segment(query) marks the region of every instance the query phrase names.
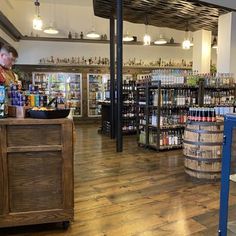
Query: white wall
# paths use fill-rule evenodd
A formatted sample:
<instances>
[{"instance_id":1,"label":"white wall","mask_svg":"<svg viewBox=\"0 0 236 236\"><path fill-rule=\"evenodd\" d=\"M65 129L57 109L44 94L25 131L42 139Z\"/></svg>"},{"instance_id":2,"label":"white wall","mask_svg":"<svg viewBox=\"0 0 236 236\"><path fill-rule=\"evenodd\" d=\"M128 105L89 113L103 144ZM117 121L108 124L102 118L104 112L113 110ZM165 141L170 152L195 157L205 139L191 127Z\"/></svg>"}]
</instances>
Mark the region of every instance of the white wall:
<instances>
[{"instance_id":1,"label":"white wall","mask_svg":"<svg viewBox=\"0 0 236 236\"><path fill-rule=\"evenodd\" d=\"M76 31L79 35L82 30L84 35L90 30L93 24L99 33L109 35L109 20L93 16L92 0L50 0L41 0L40 12L45 25L48 25L50 21L54 20L61 33L56 37L67 37L69 30L74 34ZM40 58L52 56L60 57L86 56L84 57L96 56L109 57L109 44L90 44L78 43L56 42L22 41L20 41L19 45L17 45L19 52L18 64L37 64ZM183 58L188 61L192 60L192 50L187 51L183 50L179 47L155 47L133 46L124 46L124 61L132 58L141 59L144 61L149 61L156 60L161 57L166 60L173 59L180 62ZM34 5L32 0L1 0L1 10L17 28L23 35L30 35L32 31L32 21L34 14ZM148 32L154 41L161 32L168 40L172 37L174 37L175 42L183 42L185 32L166 28L159 28L151 26L148 26ZM142 41L142 38L145 31L145 26L140 24L135 24L127 22L124 22L124 32L128 31L132 35L137 36L139 41ZM34 36L36 33L40 36L49 36L41 32L37 31L33 31ZM216 61L216 55L213 51L213 62ZM56 4L51 4L55 1Z\"/></svg>"},{"instance_id":2,"label":"white wall","mask_svg":"<svg viewBox=\"0 0 236 236\"><path fill-rule=\"evenodd\" d=\"M213 4L226 7L231 8L236 10L236 1L234 0L223 0L225 1L221 0L202 0L202 2L212 3Z\"/></svg>"},{"instance_id":3,"label":"white wall","mask_svg":"<svg viewBox=\"0 0 236 236\"><path fill-rule=\"evenodd\" d=\"M96 56L109 57L109 44L95 44L58 42L48 42L26 41L21 41L18 49L20 57L19 56L18 63L21 64L38 64L40 58L48 57L53 56L62 58L76 56L76 57L81 56L92 57ZM161 57L163 59L167 60L174 59L177 61L181 61L182 58L188 61L192 61L192 50L185 51L180 48L174 47L157 47L149 46L151 47L137 46L132 46L124 45L124 61L127 61L129 59L136 58L137 60L141 59L147 62L157 60Z\"/></svg>"}]
</instances>

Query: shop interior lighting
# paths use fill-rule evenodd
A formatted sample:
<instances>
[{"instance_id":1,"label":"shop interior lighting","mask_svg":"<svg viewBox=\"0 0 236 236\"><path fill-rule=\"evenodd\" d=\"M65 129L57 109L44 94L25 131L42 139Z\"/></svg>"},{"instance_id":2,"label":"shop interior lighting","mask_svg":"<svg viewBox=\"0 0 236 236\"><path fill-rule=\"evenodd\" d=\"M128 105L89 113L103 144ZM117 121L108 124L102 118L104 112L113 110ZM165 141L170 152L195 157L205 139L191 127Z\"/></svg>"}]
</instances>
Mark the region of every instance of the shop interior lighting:
<instances>
[{"instance_id":1,"label":"shop interior lighting","mask_svg":"<svg viewBox=\"0 0 236 236\"><path fill-rule=\"evenodd\" d=\"M34 4L35 6L35 15L33 21L33 29L36 30L37 30L41 31L42 29L43 23L41 18L40 17L40 11L39 6L40 8L40 4L39 0L35 0Z\"/></svg>"},{"instance_id":2,"label":"shop interior lighting","mask_svg":"<svg viewBox=\"0 0 236 236\"><path fill-rule=\"evenodd\" d=\"M217 49L218 45L217 47L217 39L215 35L212 43L212 48Z\"/></svg>"},{"instance_id":3,"label":"shop interior lighting","mask_svg":"<svg viewBox=\"0 0 236 236\"><path fill-rule=\"evenodd\" d=\"M145 18L145 34L143 38L144 47L145 46L149 46L151 43L151 37L148 33L148 20L146 15Z\"/></svg>"},{"instance_id":4,"label":"shop interior lighting","mask_svg":"<svg viewBox=\"0 0 236 236\"><path fill-rule=\"evenodd\" d=\"M100 35L96 32L94 28L85 35L89 38L95 39L100 38Z\"/></svg>"},{"instance_id":5,"label":"shop interior lighting","mask_svg":"<svg viewBox=\"0 0 236 236\"><path fill-rule=\"evenodd\" d=\"M44 33L49 34L50 34L54 35L59 33L59 31L56 27L54 23L55 16L54 1L55 0L51 0L51 17L49 26L44 28Z\"/></svg>"},{"instance_id":6,"label":"shop interior lighting","mask_svg":"<svg viewBox=\"0 0 236 236\"><path fill-rule=\"evenodd\" d=\"M185 50L189 50L191 46L191 41L190 43L189 35L188 24L187 24L185 32L185 37L183 42L182 43L182 48Z\"/></svg>"},{"instance_id":7,"label":"shop interior lighting","mask_svg":"<svg viewBox=\"0 0 236 236\"><path fill-rule=\"evenodd\" d=\"M126 42L130 42L134 40L133 36L130 36L128 32L123 36L123 41Z\"/></svg>"},{"instance_id":8,"label":"shop interior lighting","mask_svg":"<svg viewBox=\"0 0 236 236\"><path fill-rule=\"evenodd\" d=\"M161 33L160 36L154 43L154 44L161 45L168 43L167 42L167 41L163 36Z\"/></svg>"}]
</instances>

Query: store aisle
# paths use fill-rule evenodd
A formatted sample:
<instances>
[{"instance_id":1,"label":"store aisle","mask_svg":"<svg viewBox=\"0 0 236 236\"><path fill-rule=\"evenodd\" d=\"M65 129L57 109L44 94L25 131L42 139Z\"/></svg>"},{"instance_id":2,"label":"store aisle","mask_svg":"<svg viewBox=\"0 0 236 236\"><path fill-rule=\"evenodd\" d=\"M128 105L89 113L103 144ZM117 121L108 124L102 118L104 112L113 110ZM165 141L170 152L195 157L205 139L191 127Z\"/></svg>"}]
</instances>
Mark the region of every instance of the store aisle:
<instances>
[{"instance_id":1,"label":"store aisle","mask_svg":"<svg viewBox=\"0 0 236 236\"><path fill-rule=\"evenodd\" d=\"M184 172L182 150L156 153L156 152L137 147L135 136L124 137L124 153L115 153L115 142L97 133L98 126L93 125L78 125L77 130L77 137L75 149L75 220L71 227L65 232L59 224L52 224L36 226L22 227L14 229L0 229L0 235L49 236L59 235L74 236L140 236L205 235L217 235L219 198L219 183L213 184L202 184L193 182L186 177ZM230 208L232 219L236 219L236 204ZM236 190L231 195L231 205L236 202Z\"/></svg>"}]
</instances>

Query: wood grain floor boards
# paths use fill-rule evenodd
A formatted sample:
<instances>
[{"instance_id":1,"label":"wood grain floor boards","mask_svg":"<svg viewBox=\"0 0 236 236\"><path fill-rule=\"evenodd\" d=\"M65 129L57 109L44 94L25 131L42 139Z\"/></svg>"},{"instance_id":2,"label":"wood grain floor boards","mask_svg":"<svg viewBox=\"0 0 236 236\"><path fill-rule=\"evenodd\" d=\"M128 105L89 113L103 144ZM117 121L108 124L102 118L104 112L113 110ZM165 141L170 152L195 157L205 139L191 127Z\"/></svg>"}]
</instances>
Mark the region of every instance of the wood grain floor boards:
<instances>
[{"instance_id":1,"label":"wood grain floor boards","mask_svg":"<svg viewBox=\"0 0 236 236\"><path fill-rule=\"evenodd\" d=\"M184 173L184 158L181 150L162 152L157 152L136 146L136 136L124 137L124 150L121 154L115 152L115 141L101 135L97 133L97 125L80 125L77 129L77 139L75 147L75 161L74 165L75 185L75 220L67 231L63 230L60 224L52 224L13 228L9 229L0 229L0 235L33 236L52 236L56 235L65 236L173 236L178 235L205 236L217 236L220 183L202 183L190 180ZM236 186L234 182L231 186L230 198L229 219L236 220Z\"/></svg>"}]
</instances>

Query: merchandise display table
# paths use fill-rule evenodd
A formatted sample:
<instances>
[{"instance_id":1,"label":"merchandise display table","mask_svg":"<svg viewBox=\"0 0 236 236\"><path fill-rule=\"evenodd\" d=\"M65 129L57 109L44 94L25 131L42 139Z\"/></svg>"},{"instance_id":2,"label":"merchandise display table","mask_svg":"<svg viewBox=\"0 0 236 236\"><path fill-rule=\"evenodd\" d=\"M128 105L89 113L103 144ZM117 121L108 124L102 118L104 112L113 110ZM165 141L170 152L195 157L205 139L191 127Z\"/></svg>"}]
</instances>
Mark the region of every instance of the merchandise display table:
<instances>
[{"instance_id":1,"label":"merchandise display table","mask_svg":"<svg viewBox=\"0 0 236 236\"><path fill-rule=\"evenodd\" d=\"M73 183L73 122L68 119L29 119L31 118L21 119L8 118L0 120L0 227L6 227L24 225L58 222L63 222L64 226L68 226L70 221L73 220L73 208L74 204Z\"/></svg>"}]
</instances>

